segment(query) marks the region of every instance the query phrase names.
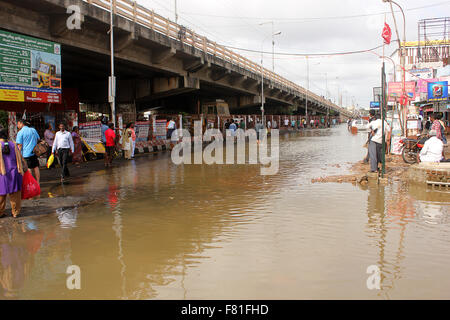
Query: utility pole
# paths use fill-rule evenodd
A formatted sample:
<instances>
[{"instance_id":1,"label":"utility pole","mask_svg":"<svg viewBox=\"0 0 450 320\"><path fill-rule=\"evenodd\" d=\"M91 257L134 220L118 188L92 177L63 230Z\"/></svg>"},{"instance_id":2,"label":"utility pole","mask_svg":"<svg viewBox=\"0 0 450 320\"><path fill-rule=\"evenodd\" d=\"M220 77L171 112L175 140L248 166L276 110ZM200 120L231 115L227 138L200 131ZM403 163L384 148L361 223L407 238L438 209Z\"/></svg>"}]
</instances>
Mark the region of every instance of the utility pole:
<instances>
[{"instance_id":1,"label":"utility pole","mask_svg":"<svg viewBox=\"0 0 450 320\"><path fill-rule=\"evenodd\" d=\"M385 112L386 108L386 82L385 67L385 63L383 60L382 71L382 94L381 109L382 131L382 176L380 177L384 178L385 172L385 161L386 150L385 129L385 120L386 116Z\"/></svg>"},{"instance_id":2,"label":"utility pole","mask_svg":"<svg viewBox=\"0 0 450 320\"><path fill-rule=\"evenodd\" d=\"M110 0L110 32L111 64L111 75L109 81L109 101L111 105L112 122L116 128L116 116L115 112L116 106L116 82L114 66L114 10L115 0Z\"/></svg>"}]
</instances>

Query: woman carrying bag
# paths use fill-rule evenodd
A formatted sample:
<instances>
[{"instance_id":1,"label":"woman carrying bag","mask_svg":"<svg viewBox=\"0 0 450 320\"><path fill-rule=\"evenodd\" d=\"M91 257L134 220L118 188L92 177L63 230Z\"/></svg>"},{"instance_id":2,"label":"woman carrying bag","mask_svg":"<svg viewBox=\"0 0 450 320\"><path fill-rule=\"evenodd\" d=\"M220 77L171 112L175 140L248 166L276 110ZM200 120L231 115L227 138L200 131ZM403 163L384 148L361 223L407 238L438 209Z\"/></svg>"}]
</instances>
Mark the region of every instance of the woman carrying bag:
<instances>
[{"instance_id":1,"label":"woman carrying bag","mask_svg":"<svg viewBox=\"0 0 450 320\"><path fill-rule=\"evenodd\" d=\"M6 129L0 127L0 217L3 217L6 205L6 197L9 195L13 218L15 218L20 214L21 206L23 176L24 172L23 163L24 161L21 154L18 149L17 145L13 142L8 140L8 134Z\"/></svg>"}]
</instances>

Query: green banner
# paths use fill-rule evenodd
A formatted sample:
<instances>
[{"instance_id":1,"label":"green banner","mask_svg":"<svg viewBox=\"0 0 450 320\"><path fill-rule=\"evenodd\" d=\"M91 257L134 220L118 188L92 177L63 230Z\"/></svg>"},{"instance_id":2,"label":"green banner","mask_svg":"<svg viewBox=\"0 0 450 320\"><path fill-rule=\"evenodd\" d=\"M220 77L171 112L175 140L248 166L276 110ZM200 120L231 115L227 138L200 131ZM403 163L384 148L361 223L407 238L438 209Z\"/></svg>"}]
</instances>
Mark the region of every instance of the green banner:
<instances>
[{"instance_id":1,"label":"green banner","mask_svg":"<svg viewBox=\"0 0 450 320\"><path fill-rule=\"evenodd\" d=\"M54 54L60 54L60 45L52 42L35 38L17 34L4 31L0 30L0 45L4 45L13 47L34 50Z\"/></svg>"},{"instance_id":2,"label":"green banner","mask_svg":"<svg viewBox=\"0 0 450 320\"><path fill-rule=\"evenodd\" d=\"M4 56L0 54L0 64L4 64L11 65L26 67L31 67L31 63L30 59L6 56Z\"/></svg>"},{"instance_id":3,"label":"green banner","mask_svg":"<svg viewBox=\"0 0 450 320\"><path fill-rule=\"evenodd\" d=\"M1 74L0 72L0 84L1 82L8 83L15 83L21 85L31 86L32 85L32 81L31 77L22 76L9 74Z\"/></svg>"},{"instance_id":4,"label":"green banner","mask_svg":"<svg viewBox=\"0 0 450 320\"><path fill-rule=\"evenodd\" d=\"M12 57L16 57L31 58L31 54L30 50L18 49L0 45L0 55L8 56Z\"/></svg>"},{"instance_id":5,"label":"green banner","mask_svg":"<svg viewBox=\"0 0 450 320\"><path fill-rule=\"evenodd\" d=\"M21 75L28 76L32 77L31 76L31 68L23 67L19 66L9 65L0 64L0 73L4 74L4 73Z\"/></svg>"},{"instance_id":6,"label":"green banner","mask_svg":"<svg viewBox=\"0 0 450 320\"><path fill-rule=\"evenodd\" d=\"M53 42L18 34L0 30L0 90L4 97L8 96L9 91L38 92L46 93L32 100L42 102L51 100L45 94L61 94L61 86L62 80L61 69L61 45ZM26 93L23 97L27 98Z\"/></svg>"}]
</instances>

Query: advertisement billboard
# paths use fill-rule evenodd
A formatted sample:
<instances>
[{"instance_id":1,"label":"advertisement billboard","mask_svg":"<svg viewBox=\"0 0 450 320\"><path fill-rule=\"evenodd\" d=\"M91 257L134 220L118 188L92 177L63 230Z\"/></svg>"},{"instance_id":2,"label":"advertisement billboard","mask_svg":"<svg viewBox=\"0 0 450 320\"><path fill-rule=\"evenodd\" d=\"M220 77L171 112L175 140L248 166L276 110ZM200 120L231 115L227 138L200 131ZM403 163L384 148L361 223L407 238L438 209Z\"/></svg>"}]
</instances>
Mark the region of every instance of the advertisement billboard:
<instances>
[{"instance_id":1,"label":"advertisement billboard","mask_svg":"<svg viewBox=\"0 0 450 320\"><path fill-rule=\"evenodd\" d=\"M375 102L381 102L382 92L382 87L374 87L373 90L373 98Z\"/></svg>"},{"instance_id":2,"label":"advertisement billboard","mask_svg":"<svg viewBox=\"0 0 450 320\"><path fill-rule=\"evenodd\" d=\"M101 121L91 121L93 122L79 123L79 129L80 135L84 140L85 143L96 153L105 153L105 149L103 144L101 142L102 136Z\"/></svg>"},{"instance_id":3,"label":"advertisement billboard","mask_svg":"<svg viewBox=\"0 0 450 320\"><path fill-rule=\"evenodd\" d=\"M157 140L163 140L167 138L167 130L166 128L167 120L157 120L155 121L154 132L154 136L155 136Z\"/></svg>"},{"instance_id":4,"label":"advertisement billboard","mask_svg":"<svg viewBox=\"0 0 450 320\"><path fill-rule=\"evenodd\" d=\"M371 102L370 105L370 109L378 109L380 108L380 104L382 104L378 101L373 101L375 102Z\"/></svg>"},{"instance_id":5,"label":"advertisement billboard","mask_svg":"<svg viewBox=\"0 0 450 320\"><path fill-rule=\"evenodd\" d=\"M61 45L57 43L17 34L0 30L0 101L30 102L53 103L61 103Z\"/></svg>"},{"instance_id":6,"label":"advertisement billboard","mask_svg":"<svg viewBox=\"0 0 450 320\"><path fill-rule=\"evenodd\" d=\"M402 91L403 93L402 86L402 82L389 82L388 85L388 101L399 101L402 96ZM414 81L409 81L411 82L406 82L405 85L406 94L409 100L414 100L416 96L415 88L416 86L416 82Z\"/></svg>"},{"instance_id":7,"label":"advertisement billboard","mask_svg":"<svg viewBox=\"0 0 450 320\"><path fill-rule=\"evenodd\" d=\"M142 121L140 122L136 122L135 125L135 132L137 141L147 141L148 139L150 128L150 121Z\"/></svg>"},{"instance_id":8,"label":"advertisement billboard","mask_svg":"<svg viewBox=\"0 0 450 320\"><path fill-rule=\"evenodd\" d=\"M437 82L440 80L438 79L419 79L417 82L417 92L420 93L428 93L428 84L433 82Z\"/></svg>"},{"instance_id":9,"label":"advertisement billboard","mask_svg":"<svg viewBox=\"0 0 450 320\"><path fill-rule=\"evenodd\" d=\"M420 69L414 69L408 70L408 72L406 74L406 81L416 81L419 79L432 79L433 77L434 72L432 68L424 68Z\"/></svg>"},{"instance_id":10,"label":"advertisement billboard","mask_svg":"<svg viewBox=\"0 0 450 320\"><path fill-rule=\"evenodd\" d=\"M440 82L436 82L428 83L428 101L444 101L448 100L448 81L438 81Z\"/></svg>"}]
</instances>

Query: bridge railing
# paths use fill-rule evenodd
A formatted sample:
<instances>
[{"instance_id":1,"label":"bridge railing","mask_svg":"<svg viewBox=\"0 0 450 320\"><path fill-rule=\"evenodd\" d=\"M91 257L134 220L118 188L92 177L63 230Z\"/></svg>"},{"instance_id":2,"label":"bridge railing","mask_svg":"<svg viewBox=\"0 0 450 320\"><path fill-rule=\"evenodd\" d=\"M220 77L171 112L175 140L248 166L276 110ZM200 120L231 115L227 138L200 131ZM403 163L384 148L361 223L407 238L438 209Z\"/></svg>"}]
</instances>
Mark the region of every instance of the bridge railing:
<instances>
[{"instance_id":1,"label":"bridge railing","mask_svg":"<svg viewBox=\"0 0 450 320\"><path fill-rule=\"evenodd\" d=\"M345 113L343 109L327 100L265 68L262 71L260 65L236 53L224 46L218 44L201 35L178 24L131 0L83 0L88 3L110 11L112 1L113 7L113 12L118 15L133 21L136 23L149 28L170 38L175 39L202 51L212 56L220 58L236 66L240 67L257 74L264 73L264 78L297 91L301 94L308 97L309 101L313 99L319 102Z\"/></svg>"}]
</instances>

